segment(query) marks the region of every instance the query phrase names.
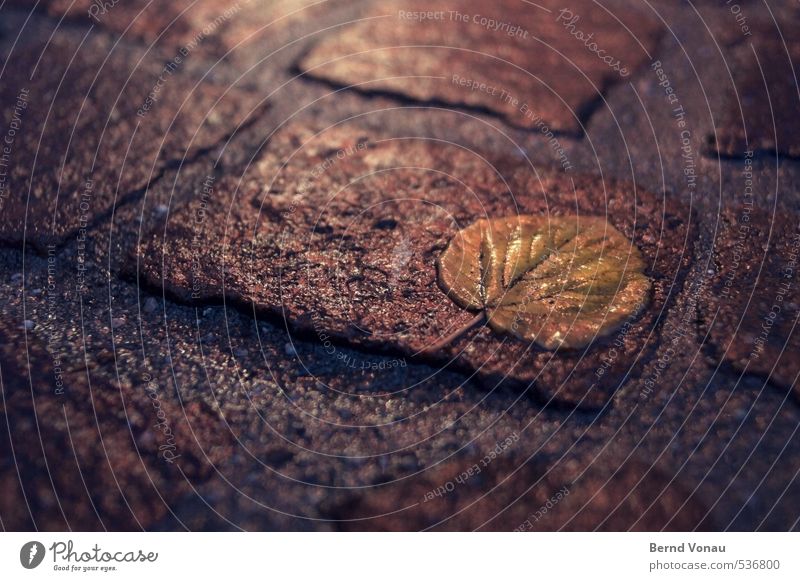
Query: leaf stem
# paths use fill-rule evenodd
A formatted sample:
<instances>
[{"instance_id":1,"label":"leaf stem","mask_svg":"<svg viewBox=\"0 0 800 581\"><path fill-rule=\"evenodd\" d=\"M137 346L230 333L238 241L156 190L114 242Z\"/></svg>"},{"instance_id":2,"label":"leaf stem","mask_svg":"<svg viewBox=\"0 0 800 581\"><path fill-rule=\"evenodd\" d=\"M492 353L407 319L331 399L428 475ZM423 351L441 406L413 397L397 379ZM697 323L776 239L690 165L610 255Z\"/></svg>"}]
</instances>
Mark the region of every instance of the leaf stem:
<instances>
[{"instance_id":1,"label":"leaf stem","mask_svg":"<svg viewBox=\"0 0 800 581\"><path fill-rule=\"evenodd\" d=\"M432 354L437 352L448 345L452 343L473 329L485 323L486 321L486 316L485 311L482 310L471 320L445 337L435 343L420 350L417 354Z\"/></svg>"}]
</instances>

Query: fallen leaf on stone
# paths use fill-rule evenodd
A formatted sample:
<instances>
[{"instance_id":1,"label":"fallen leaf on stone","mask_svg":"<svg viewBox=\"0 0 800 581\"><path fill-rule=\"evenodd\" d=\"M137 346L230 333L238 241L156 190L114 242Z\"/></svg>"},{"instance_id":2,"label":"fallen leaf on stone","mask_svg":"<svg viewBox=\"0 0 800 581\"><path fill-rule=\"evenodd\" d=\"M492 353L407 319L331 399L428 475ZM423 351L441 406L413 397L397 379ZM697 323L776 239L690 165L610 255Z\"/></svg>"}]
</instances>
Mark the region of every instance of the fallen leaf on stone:
<instances>
[{"instance_id":1,"label":"fallen leaf on stone","mask_svg":"<svg viewBox=\"0 0 800 581\"><path fill-rule=\"evenodd\" d=\"M646 303L651 281L643 274L644 261L638 249L603 218L578 216L560 217L522 215L491 220L481 219L458 233L438 260L438 283L452 300L462 308L480 312L468 325L443 340L446 344L476 325L485 322L496 332L509 334L548 349L585 347L597 337L608 335L627 319L636 315ZM438 342L432 349L441 347Z\"/></svg>"},{"instance_id":2,"label":"fallen leaf on stone","mask_svg":"<svg viewBox=\"0 0 800 581\"><path fill-rule=\"evenodd\" d=\"M321 132L314 126L294 123L275 134L268 147L243 178L220 179L209 198L199 197L170 213L167 224L148 233L129 264L139 265L148 282L187 302L223 300L288 324L293 332L316 341L322 336L357 348L421 361L465 372L490 389L502 381L523 389L533 384L538 398L594 409L605 405L622 383L639 374L660 341L661 314L683 283L695 235L691 227L691 210L673 197L664 197L627 183L588 175L530 171L530 167L506 156L488 162L471 150L430 139L386 139L378 132L365 142L366 129L352 123ZM550 226L570 216L603 216L624 239L620 253L642 255L651 285L643 311L593 343L589 350L559 348L556 358L551 352L486 328L467 334L434 352L429 348L470 323L477 313L460 307L439 288L436 262L460 230L481 219L517 214L548 217ZM197 225L198 211L209 218ZM625 270L635 271L632 255ZM339 159L337 151L351 152Z\"/></svg>"}]
</instances>

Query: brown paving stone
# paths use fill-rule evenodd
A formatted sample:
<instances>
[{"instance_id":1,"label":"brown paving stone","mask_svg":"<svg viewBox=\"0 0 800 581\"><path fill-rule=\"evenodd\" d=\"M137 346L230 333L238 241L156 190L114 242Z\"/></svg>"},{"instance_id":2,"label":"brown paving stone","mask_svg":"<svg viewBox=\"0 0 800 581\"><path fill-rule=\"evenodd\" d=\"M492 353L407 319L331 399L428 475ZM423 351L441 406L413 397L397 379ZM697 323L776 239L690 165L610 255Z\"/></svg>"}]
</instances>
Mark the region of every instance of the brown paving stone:
<instances>
[{"instance_id":1,"label":"brown paving stone","mask_svg":"<svg viewBox=\"0 0 800 581\"><path fill-rule=\"evenodd\" d=\"M693 528L705 506L715 504L715 528L784 530L796 524L798 405L750 373L743 378L727 365L717 371L711 358L694 357L694 334L680 345L690 366L671 360L649 402L629 417L644 378L632 377L609 412L601 416L539 406L514 388L484 392L464 383L466 376L414 364L409 356L407 368L354 370L328 354L313 329L303 339L283 332L283 320L253 321L252 310L205 306L197 309L161 299L160 288L139 289L105 271L108 245L137 232L136 214L143 211L154 232L163 230L161 204L176 212L187 199L200 196L207 165L195 163L178 172L175 198L167 191L130 203L110 221L100 221L89 235L95 246L84 305L92 311L83 318L73 297L65 296L56 323L42 316L42 287L28 284L28 316L35 325L29 336L42 341L60 325L66 329L58 347L66 352L70 373L91 374L100 426L115 450L113 465L141 523L158 530L191 529L326 530L333 525L319 518L368 516L408 504L406 490L421 475L393 482L428 467L424 475L435 474L434 464L465 446L488 427L490 443L529 423L506 473L535 451L537 455L528 476L515 480L440 527L471 529L499 515L483 528L515 529L593 460L603 471L586 473L554 511L536 523L543 531L557 526L628 529L638 519L637 527L661 528L686 498L688 507L670 523L673 528ZM32 458L22 469L36 521L46 528L65 528L32 431L24 426L34 415L23 398L29 373L37 386L52 386L51 371L32 345L33 368L21 361L19 315L4 312L0 332L5 349L0 354L4 385L9 385L8 370L16 369L21 389L14 388L14 410L0 421L0 512L4 528L34 528L21 495L16 469L7 462L6 417L33 442L18 443ZM185 444L196 492L174 477L157 459L145 430L134 448L129 431L116 429L127 421L118 402L123 389L136 432L146 423L148 409L137 400L144 370L161 380L175 377L175 390L165 382L165 395L178 390L183 406L169 399L170 414L186 415L203 448ZM138 528L130 514L114 508L122 499L106 473L96 468L98 433L91 405L70 405L70 426L93 498L109 528ZM499 463L496 473L462 487L464 494L430 506L431 515L409 512L392 527L423 528L452 515L504 478ZM70 482L55 482L61 497L74 503L70 521L84 528L99 527L78 473L64 465ZM430 135L449 139L445 112L426 117L403 113L391 125L374 124L364 132L374 140L384 131L405 135L414 126L429 125ZM618 464L595 460L598 447L622 451L636 446L644 459L603 486ZM389 363L401 355L387 354L335 346L348 362ZM60 286L74 286L74 239L58 257ZM123 469L140 461L144 457L148 470L175 516L164 510L140 471ZM500 512L550 467L538 448L545 447L545 458L566 455L548 477L504 512ZM467 461L417 487L411 502L460 473ZM793 163L780 163L781 199L795 198ZM4 292L8 274L21 271L20 253L0 248L0 259L14 257L15 264L0 262ZM45 277L45 261L25 255L26 278L36 283ZM384 107L392 101L349 92L350 106ZM484 150L499 151L481 123L474 119L472 135ZM634 487L652 460L668 449L671 460ZM45 421L57 416L45 393L36 396L36 408ZM269 159L246 179L269 182L275 173ZM637 181L642 177L644 144L631 143ZM281 98L291 101L305 89L323 90L325 85L301 82L297 91ZM684 183L681 164L666 180L674 189ZM225 165L217 171L217 185L240 171ZM110 335L109 309L127 321ZM607 154L618 147L592 135L592 143ZM693 36L696 24L681 15L680 29ZM348 111L324 104L326 120ZM71 459L71 449L50 447L58 457ZM64 439L64 422L45 434ZM714 182L701 180L700 192L715 192ZM586 141L575 141L574 156L589 149ZM686 292L670 306L672 319L686 297ZM710 229L716 219L715 210L701 216ZM697 170L707 180L711 162L707 159ZM717 78L697 60L703 80ZM673 131L671 125L654 127L660 137ZM660 353L669 342L669 327L664 328ZM237 145L237 157L249 158L248 149ZM370 519L368 527L385 528L381 519ZM321 277L314 280L322 289L332 285ZM625 129L647 135L648 126ZM373 458L357 457L376 451L387 455ZM74 395L86 399L88 391L81 386ZM379 230L390 233L392 221L385 221ZM147 365L135 355L145 348ZM659 166L649 184L659 184ZM405 245L399 243L396 255L402 259ZM97 232L110 229L111 242ZM335 487L376 487L342 491ZM230 434L242 441L231 447ZM690 499L697 482L705 483ZM99 395L109 390L111 403ZM650 511L648 505L665 489Z\"/></svg>"},{"instance_id":2,"label":"brown paving stone","mask_svg":"<svg viewBox=\"0 0 800 581\"><path fill-rule=\"evenodd\" d=\"M221 180L198 193L198 199L170 217L165 239L159 231L149 235L138 256L148 282L188 301L225 298L286 319L295 330L323 341L330 338L369 348L392 351L442 364L454 359L454 368L476 373L491 387L507 375L518 385L535 381L541 396L575 404L594 406L605 404L625 374L635 371L637 357L647 357L660 310L665 306L671 284L681 284L681 260L691 252L687 212L630 185L580 176L573 181L556 174L536 175L527 167L505 162L494 169L477 155L435 142L410 139L372 140L357 130L338 127L303 145L313 134L308 128L295 126L280 133L268 146L268 152L241 182ZM575 211L608 217L610 222L641 249L654 287L645 314L621 331L583 351L545 351L483 329L427 358L416 354L475 316L454 305L436 284L435 259L458 230L482 217L502 217L518 213L574 215Z\"/></svg>"},{"instance_id":3,"label":"brown paving stone","mask_svg":"<svg viewBox=\"0 0 800 581\"><path fill-rule=\"evenodd\" d=\"M0 97L4 106L4 128L15 122L15 106L22 91L26 90L27 105L18 107L16 121L19 127L9 154L13 168L6 181L0 217L0 240L9 243L25 241L40 248L62 241L159 176L167 165L181 162L220 142L242 124L259 101L255 94L204 82L197 87L195 80L181 75L180 64L167 73L162 66L135 66L134 54L112 50L110 41L101 36L91 36L80 46L80 40L68 35L59 35L47 46L37 43L13 53L0 86ZM146 101L155 88L157 93L155 101Z\"/></svg>"},{"instance_id":4,"label":"brown paving stone","mask_svg":"<svg viewBox=\"0 0 800 581\"><path fill-rule=\"evenodd\" d=\"M548 470L546 463L534 459L522 464L503 458L491 462L486 456L468 456L442 464L409 481L362 491L330 508L330 516L339 530L356 531L476 530L503 531L658 531L665 530L680 531L710 528L705 519L706 511L660 467L634 460L626 463L618 470L593 468L575 480L563 466Z\"/></svg>"},{"instance_id":5,"label":"brown paving stone","mask_svg":"<svg viewBox=\"0 0 800 581\"><path fill-rule=\"evenodd\" d=\"M743 157L746 151L768 151L791 157L800 157L800 120L797 113L800 108L800 91L798 87L798 71L800 67L800 11L787 15L779 28L753 6L750 11L762 17L752 22L751 34L746 36L732 22L720 36L723 43L730 46L730 57L728 65L733 75L735 89L729 93L720 115L716 119L716 133L707 138L712 150L726 156Z\"/></svg>"},{"instance_id":6,"label":"brown paving stone","mask_svg":"<svg viewBox=\"0 0 800 581\"><path fill-rule=\"evenodd\" d=\"M516 0L487 3L468 0L460 2L396 2L382 4L369 15L377 18L361 21L324 37L300 62L299 67L310 76L340 85L359 85L359 90L388 92L420 101L472 107L504 116L512 124L527 128L539 128L542 122L554 130L580 134L582 124L601 95L615 84L630 78L638 67L651 58L661 31L660 23L630 8L605 12L592 3L580 1L568 4L555 0L520 7ZM584 45L596 41L596 48L613 57L610 66ZM421 20L406 16L420 12L436 14L432 19ZM475 90L460 84L462 78L485 85ZM573 35L580 32L593 38L580 40ZM456 12L468 18L466 23L455 17ZM502 90L518 101L505 100ZM486 25L483 20L499 23Z\"/></svg>"},{"instance_id":7,"label":"brown paving stone","mask_svg":"<svg viewBox=\"0 0 800 581\"><path fill-rule=\"evenodd\" d=\"M201 482L208 479L210 468L201 447L221 438L202 431L203 412L189 408L183 410L169 401L169 395L161 400L169 428L174 431L175 439L168 439L158 427L157 410L148 406L148 397L141 387L121 389L96 381L90 390L86 377L76 373L63 373L66 395L57 397L49 390L54 383L52 369L42 358L31 358L31 368L38 366L42 371L34 376L33 395L28 382L28 371L10 378L4 364L4 402L0 414L11 433L10 442L4 424L2 448L15 454L4 454L3 476L21 480L25 497L10 489L1 513L5 528L17 530L35 527L45 530L97 530L107 527L130 530L149 527L168 516L171 504L190 491L188 481ZM168 462L162 456L168 450L177 450ZM29 505L33 520L20 512ZM195 422L192 432L185 417Z\"/></svg>"},{"instance_id":8,"label":"brown paving stone","mask_svg":"<svg viewBox=\"0 0 800 581\"><path fill-rule=\"evenodd\" d=\"M143 296L140 306L134 287L116 281L109 290L97 265L92 264L81 315L71 282L72 248L57 256L57 290L65 294L57 306L55 319L49 317L40 257L28 257L28 276L5 288L25 286L33 336L43 341L53 336L71 377L71 394L80 401L90 399L80 381L91 376L94 404L70 408L70 426L98 422L104 435L110 431L114 471L123 489L149 490L136 472L116 469L143 461L175 516L156 505L137 515L146 527L161 530L219 528L283 530L325 529L316 506L337 487L369 485L418 470L418 457L429 463L452 451L502 417L501 433L509 432L508 421L524 419L524 409L533 405L513 406L516 394L498 391L475 408L484 395L458 389L463 377L410 363L398 367L396 359L337 347L344 360L317 345L295 341L295 351L286 348L292 339L281 329L261 321L256 336L251 318L213 306L196 310ZM178 472L157 458L160 433L141 429L155 418L143 389L145 372L155 379L169 417L180 429ZM83 463L88 483L101 483L103 475L92 467L99 433L75 428L74 442ZM130 515L119 511L104 521L112 528L139 528ZM95 501L111 504L121 502L113 487L94 485ZM58 490L61 497L80 498L81 479L76 477ZM48 482L40 462L27 467L32 482ZM25 437L22 420L33 415L15 407L10 416ZM35 376L36 385L49 386L50 369L39 364L43 377ZM536 427L553 430L554 422L543 418ZM109 317L124 321L111 333ZM52 419L48 410L36 410L42 421ZM114 426L130 424L129 433L113 431ZM19 272L20 265L4 266L4 273ZM54 518L37 506L34 515ZM0 476L17 473L6 465ZM218 510L229 522L212 513ZM185 473L194 490L181 477ZM174 400L178 390L182 405ZM146 364L139 352L146 351Z\"/></svg>"},{"instance_id":9,"label":"brown paving stone","mask_svg":"<svg viewBox=\"0 0 800 581\"><path fill-rule=\"evenodd\" d=\"M30 508L33 518L18 514L9 517L10 509L4 505L2 513L5 528L12 530L39 528L45 530L64 530L69 527L88 530L102 530L102 518L112 519L130 528L137 528L135 516L128 510L108 468L111 463L123 461L128 483L137 485L132 494L139 498L148 494L146 476L136 462L128 461L119 426L102 438L111 451L107 463L103 452L97 444L102 440L90 420L91 414L78 410L82 405L54 394L56 379L46 349L32 336L25 349L15 354L5 353L2 361L3 381L3 403L0 415L3 419L2 443L4 464L2 474L18 479L23 490L10 490L4 504ZM90 492L83 488L82 478L88 479L96 493L104 499L104 506L94 506ZM72 452L70 437L78 440L81 453ZM156 502L151 508L156 515L165 509ZM84 448L81 443L84 439L96 443L90 448ZM10 345L10 336L3 332L3 345ZM75 382L67 380L66 387L76 389Z\"/></svg>"},{"instance_id":10,"label":"brown paving stone","mask_svg":"<svg viewBox=\"0 0 800 581\"><path fill-rule=\"evenodd\" d=\"M2 398L0 402L0 478L9 484L0 503L0 518L6 530L87 530L148 528L171 517L171 506L191 491L190 482L195 485L208 481L213 473L212 466L229 453L232 441L208 406L198 402L181 403L162 376L139 373L134 380L112 372L116 362L124 369L128 364L124 350L106 348L102 330L103 318L90 317L92 300L85 300L82 319L68 312L77 308L76 297L62 281L67 278L61 269L51 276L59 297L53 310L40 292L28 297L24 320L17 283L4 285L2 323L0 327L0 371L2 375ZM35 275L26 282L37 289L42 281ZM80 319L80 335L68 330ZM20 339L23 324L27 330L24 341ZM113 373L101 373L99 366Z\"/></svg>"},{"instance_id":11,"label":"brown paving stone","mask_svg":"<svg viewBox=\"0 0 800 581\"><path fill-rule=\"evenodd\" d=\"M231 57L234 62L244 62L249 55L256 55L260 57L277 49L292 45L297 39L311 30L324 29L326 18L333 14L335 23L337 11L359 4L355 2L331 0L321 3L317 0L251 0L243 2L241 11L231 20L230 24L220 29L219 41L226 52L231 50ZM272 50L265 51L265 46ZM273 54L269 62L275 58Z\"/></svg>"},{"instance_id":12,"label":"brown paving stone","mask_svg":"<svg viewBox=\"0 0 800 581\"><path fill-rule=\"evenodd\" d=\"M68 21L93 25L121 36L125 39L159 46L170 52L177 52L182 49L192 53L196 52L208 58L220 58L251 34L258 34L265 28L272 33L278 26L270 26L274 23L282 24L314 0L242 0L222 4L217 0L176 0L165 3L146 0L131 0L117 3L105 9L103 5L107 3L93 0L43 0L38 3L38 9L55 18L64 18ZM32 3L27 0L12 0L11 5L20 8L30 8Z\"/></svg>"},{"instance_id":13,"label":"brown paving stone","mask_svg":"<svg viewBox=\"0 0 800 581\"><path fill-rule=\"evenodd\" d=\"M221 10L217 2L206 0L178 0L164 4L140 0L112 4L90 0L43 0L37 4L37 9L50 16L72 22L92 25L123 36L127 39L136 40L149 44L158 42L175 50L190 43L202 34L203 42L213 42L213 33L230 18L225 16L225 9ZM32 8L32 3L27 0L12 0L11 5L20 8ZM203 28L214 26L208 29L209 33L203 36ZM221 19L215 24L217 18Z\"/></svg>"},{"instance_id":14,"label":"brown paving stone","mask_svg":"<svg viewBox=\"0 0 800 581\"><path fill-rule=\"evenodd\" d=\"M796 355L800 346L800 333L796 327L800 313L800 282L798 278L798 258L800 254L800 233L797 216L784 214L771 215L762 210L742 211L726 211L721 216L719 233L714 242L714 256L715 270L703 301L699 301L701 326L717 356L729 362L738 370L769 377L777 385L789 389L797 385L800 362Z\"/></svg>"},{"instance_id":15,"label":"brown paving stone","mask_svg":"<svg viewBox=\"0 0 800 581\"><path fill-rule=\"evenodd\" d=\"M640 460L630 460L613 473L606 469L591 469L575 485L575 496L567 500L561 510L556 509L554 518L561 523L558 530L575 531L595 530L606 531L671 531L712 530L714 527L702 502L694 498L690 490L683 487L680 482L680 475L675 475L673 468Z\"/></svg>"}]
</instances>

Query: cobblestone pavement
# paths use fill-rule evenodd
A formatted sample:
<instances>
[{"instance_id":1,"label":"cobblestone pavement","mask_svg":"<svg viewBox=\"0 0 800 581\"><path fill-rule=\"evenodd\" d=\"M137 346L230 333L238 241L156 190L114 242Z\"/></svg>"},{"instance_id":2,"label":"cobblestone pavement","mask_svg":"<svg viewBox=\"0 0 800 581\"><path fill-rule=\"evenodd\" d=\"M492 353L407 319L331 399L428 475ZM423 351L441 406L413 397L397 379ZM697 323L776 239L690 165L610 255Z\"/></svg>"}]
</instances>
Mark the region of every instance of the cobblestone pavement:
<instances>
[{"instance_id":1,"label":"cobblestone pavement","mask_svg":"<svg viewBox=\"0 0 800 581\"><path fill-rule=\"evenodd\" d=\"M10 1L0 4L0 379L0 525L6 530L799 530L800 390L799 384L800 244L800 2L680 2L466 0L369 2L328 0ZM430 346L474 319L437 285L437 259L453 237L476 220L517 215L602 216L641 252L650 284L647 299L630 320L582 349L547 350L479 325L435 350Z\"/></svg>"}]
</instances>

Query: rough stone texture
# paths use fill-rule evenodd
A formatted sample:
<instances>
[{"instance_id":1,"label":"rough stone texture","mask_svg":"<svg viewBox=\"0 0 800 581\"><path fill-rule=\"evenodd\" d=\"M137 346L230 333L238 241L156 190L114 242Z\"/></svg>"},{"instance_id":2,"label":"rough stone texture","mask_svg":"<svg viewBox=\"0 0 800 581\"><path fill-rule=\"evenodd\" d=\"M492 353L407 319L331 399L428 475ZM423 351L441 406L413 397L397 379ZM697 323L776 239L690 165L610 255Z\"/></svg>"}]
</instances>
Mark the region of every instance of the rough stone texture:
<instances>
[{"instance_id":1,"label":"rough stone texture","mask_svg":"<svg viewBox=\"0 0 800 581\"><path fill-rule=\"evenodd\" d=\"M62 312L64 303L75 299L59 293L54 300L42 292L42 310L33 307L24 350L17 349L15 339L21 332L11 326L20 322L19 314L8 309L3 313L4 328L0 332L3 349L1 364L3 389L1 441L4 482L8 482L0 508L4 526L19 530L91 530L148 528L167 517L175 500L190 489L185 478L207 479L210 471L208 459L198 447L198 441L210 440L213 435L190 428L187 416L198 422L208 412L194 403L185 409L167 392L146 392L144 381L135 386L125 381L114 384L93 374L92 380L70 344L44 330L47 320ZM176 448L180 470L164 459L164 452L169 459ZM113 366L116 354L107 350L101 360ZM5 305L19 304L9 295L3 297ZM80 341L80 331L73 328L73 341ZM162 423L157 414L162 409L168 422ZM19 481L11 482L10 475L18 475ZM212 437L225 440L224 432Z\"/></svg>"},{"instance_id":2,"label":"rough stone texture","mask_svg":"<svg viewBox=\"0 0 800 581\"><path fill-rule=\"evenodd\" d=\"M563 157L546 134L517 128L489 110L419 108L419 102L371 92L342 89L301 76L291 67L319 41L334 37L375 7L370 3L328 2L300 18L288 18L254 35L221 63L215 62L219 36L244 41L263 4L201 43L180 72L193 83L245 86L271 105L230 136L214 139L179 166L170 162L149 183L88 226L84 245L71 236L45 254L0 247L0 378L0 488L0 525L5 530L103 528L114 530L302 530L450 528L517 529L567 483L571 492L535 524L537 529L629 529L797 530L800 493L800 404L782 381L750 366L745 373L721 356L734 331L714 325L708 338L704 301L716 300L706 287L720 283L717 260L733 216L741 215L745 159L701 155L736 86L727 74L742 33L729 9L716 2L696 3L697 13L684 2L651 1L668 28L655 52L685 114L682 128L657 74L646 65L630 81L613 85L586 118L584 137L557 136ZM215 177L215 193L225 199L243 176L244 194L264 187L260 172L274 178L274 158L283 161L280 126L307 136L302 126L326 127L343 122L373 143L388 136L438 139L504 161L502 175L528 160L550 184L568 158L567 176L594 176L586 183L632 184L692 214L697 229L684 284L675 286L652 341L653 355L638 362L602 413L561 406L546 406L509 382L487 391L465 373L415 361L392 348L387 355L349 340L328 345L315 333L287 331L283 316L267 316L220 293L224 304L188 305L138 276L139 266L130 258L143 235L149 244L179 213L199 204L207 175ZM0 7L0 59L12 57L0 80L13 99L2 103L3 115L10 114L19 88L6 88L6 74L23 51L52 39L61 47L88 32L86 21L17 10ZM800 163L766 153L754 155L750 169L753 205L784 233L800 211ZM158 456L159 436L144 374L151 375L178 436L180 457L172 466ZM482 472L442 499L409 508L434 487L444 485L513 434L519 438ZM115 47L113 61L133 68L149 47L128 32ZM140 66L161 68L177 51L166 34ZM105 56L119 33L97 25L84 44ZM769 4L785 35L798 5ZM68 390L63 398L54 393L54 352L60 356ZM749 22L766 13L759 2L739 2ZM151 144L135 142L128 158L152 155ZM772 328L775 335L794 341L782 319ZM758 285L756 297L766 305L772 296ZM399 512L407 518L374 518L378 512ZM738 271L746 284L757 286L746 268ZM784 355L776 368L792 376ZM389 221L378 231L393 242ZM247 209L236 205L233 212L252 218ZM391 290L400 297L405 277ZM51 309L49 278L57 298ZM283 174L300 169L295 160ZM10 453L9 430L18 459ZM110 446L98 452L100 437Z\"/></svg>"},{"instance_id":3,"label":"rough stone texture","mask_svg":"<svg viewBox=\"0 0 800 581\"><path fill-rule=\"evenodd\" d=\"M6 183L0 217L0 240L7 243L27 242L41 249L75 234L160 176L167 166L185 161L223 140L263 107L256 95L235 88L200 82L182 75L180 63L171 62L160 66L138 63L125 52L115 50L110 40L102 36L91 36L84 41L74 34L56 35L51 42L18 47L10 54L0 89L0 99L4 105L3 127L9 127L16 118L19 128L8 153L13 166ZM26 105L17 107L21 91L27 91Z\"/></svg>"},{"instance_id":4,"label":"rough stone texture","mask_svg":"<svg viewBox=\"0 0 800 581\"><path fill-rule=\"evenodd\" d=\"M458 375L386 357L337 347L335 354L313 343L299 342L281 329L266 323L255 325L246 315L213 306L198 310L139 295L133 286L114 281L109 288L101 262L90 262L86 292L75 293L77 255L73 247L55 257L50 275L44 258L26 256L27 277L17 256L3 254L5 321L12 325L30 320L28 350L6 348L1 363L7 406L3 417L9 422L18 454L39 460L20 464L27 490L37 490L32 518L23 518L24 500L15 493L0 508L0 517L9 528L66 528L65 520L52 499L57 495L70 503L69 525L81 529L110 528L167 530L177 528L326 529L321 506L335 494L395 480L436 463L483 434L495 440L530 421L510 391L496 390L491 399L465 386ZM53 485L42 463L64 463L65 458L78 464L92 494L117 509L95 516L78 473L65 470ZM148 386L154 384L168 422L176 434L176 461L171 465L158 456L164 441ZM53 444L37 454L38 437L30 425L33 414L25 397L29 372L37 386L36 415ZM76 451L64 447L66 424L58 421L63 406L79 425L70 424ZM61 363L66 395L54 394L55 354ZM535 430L552 431L568 417L558 413L538 423ZM137 505L127 509L111 479L140 498ZM17 477L11 460L2 471ZM107 450L98 449L99 436L110 443ZM37 347L45 341L53 345L52 353ZM535 439L519 445L527 450ZM20 332L9 326L8 335Z\"/></svg>"},{"instance_id":5,"label":"rough stone texture","mask_svg":"<svg viewBox=\"0 0 800 581\"><path fill-rule=\"evenodd\" d=\"M800 346L800 331L796 328L800 311L800 295L797 276L800 254L800 232L796 218L779 215L772 216L763 211L743 207L739 212L728 211L721 215L719 236L714 242L714 272L707 289L707 296L699 303L703 332L707 332L716 356L729 361L739 371L760 374L787 389L797 385L800 363L796 355Z\"/></svg>"},{"instance_id":6,"label":"rough stone texture","mask_svg":"<svg viewBox=\"0 0 800 581\"><path fill-rule=\"evenodd\" d=\"M637 68L649 60L661 33L660 22L629 7L612 9L608 12L592 9L592 2L573 2L567 6L558 0L548 0L520 8L515 0L489 3L467 0L458 2L402 2L383 3L362 21L332 33L318 42L298 65L309 76L366 91L383 91L424 102L468 107L495 112L520 127L540 129L542 123L559 132L582 133L582 124L610 86L630 79ZM411 16L421 12L438 14L429 20ZM598 55L591 48L604 52Z\"/></svg>"},{"instance_id":7,"label":"rough stone texture","mask_svg":"<svg viewBox=\"0 0 800 581\"><path fill-rule=\"evenodd\" d=\"M90 24L116 34L127 40L135 40L174 53L182 49L192 52L196 51L208 58L222 58L253 34L258 34L266 30L273 33L283 21L303 13L302 8L312 2L308 0L245 0L222 4L215 0L177 0L166 3L157 3L146 0L132 0L118 3L106 8L103 3L92 0L43 0L38 2L37 9L53 17L83 24ZM28 0L11 0L10 4L29 9L33 4Z\"/></svg>"},{"instance_id":8,"label":"rough stone texture","mask_svg":"<svg viewBox=\"0 0 800 581\"><path fill-rule=\"evenodd\" d=\"M38 3L37 8L50 16L93 25L104 28L129 38L139 40L149 45L157 41L172 45L174 49L185 45L224 12L216 2L204 0L178 0L164 5L137 0L106 5L89 0L44 0ZM12 0L13 4L30 7L32 3L26 0Z\"/></svg>"},{"instance_id":9,"label":"rough stone texture","mask_svg":"<svg viewBox=\"0 0 800 581\"><path fill-rule=\"evenodd\" d=\"M778 26L763 14L752 24L751 35L744 35L740 29L727 28L721 39L733 47L729 64L734 80L735 90L728 98L716 125L716 132L708 137L710 147L721 155L743 157L747 151L765 151L800 158L800 121L796 112L800 109L800 94L797 81L800 64L800 11L796 11ZM753 7L752 12L756 14L760 12Z\"/></svg>"},{"instance_id":10,"label":"rough stone texture","mask_svg":"<svg viewBox=\"0 0 800 581\"><path fill-rule=\"evenodd\" d=\"M641 461L630 461L617 469L593 468L574 482L562 468L553 469L534 459L517 466L505 459L492 460L490 456L467 456L446 463L417 478L388 487L371 490L329 509L337 529L379 531L405 530L560 531L647 531L660 530L685 531L712 528L712 524L703 520L708 512L660 468Z\"/></svg>"},{"instance_id":11,"label":"rough stone texture","mask_svg":"<svg viewBox=\"0 0 800 581\"><path fill-rule=\"evenodd\" d=\"M137 258L149 283L185 300L228 299L283 318L301 333L433 361L477 374L490 389L506 378L523 388L533 383L545 400L595 407L605 405L625 374L634 372L635 362L648 359L649 343L657 334L658 315L682 280L682 261L692 253L688 213L628 184L539 174L520 164L491 165L476 155L431 141L404 139L370 141L364 133L346 127L329 130L316 137L309 128L289 127L270 142L268 153L242 181L209 182L207 192L171 217L165 233L152 233ZM497 218L522 214L573 215L577 213L606 217L642 251L653 285L651 301L642 317L585 350L548 351L512 338L499 336L487 327L436 353L418 353L468 322L474 315L456 306L437 285L436 259L454 234L481 217Z\"/></svg>"}]
</instances>

